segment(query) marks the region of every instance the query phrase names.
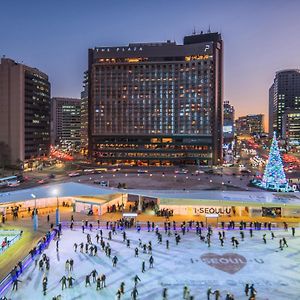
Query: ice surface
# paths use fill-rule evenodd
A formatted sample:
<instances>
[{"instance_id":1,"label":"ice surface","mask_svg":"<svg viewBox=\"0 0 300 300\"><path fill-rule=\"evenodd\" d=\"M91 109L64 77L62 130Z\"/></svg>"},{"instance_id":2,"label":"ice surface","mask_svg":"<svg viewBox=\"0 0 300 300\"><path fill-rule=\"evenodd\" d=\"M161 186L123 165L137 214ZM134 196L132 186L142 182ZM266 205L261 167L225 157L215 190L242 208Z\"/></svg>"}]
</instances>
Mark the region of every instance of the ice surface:
<instances>
[{"instance_id":1,"label":"ice surface","mask_svg":"<svg viewBox=\"0 0 300 300\"><path fill-rule=\"evenodd\" d=\"M270 231L254 231L254 237L250 239L248 230L245 231L245 240L241 241L238 230L226 231L226 239L223 249L220 245L216 228L213 234L211 247L201 241L194 231L190 231L183 236L178 246L175 242L174 234L169 238L162 229L163 244L158 244L155 232L149 232L143 230L139 233L134 229L126 230L127 236L131 242L129 249L124 242L120 230L109 243L112 249L112 256L116 255L118 259L117 267L113 268L111 258L107 257L98 244L98 256L93 256L73 250L73 243L86 242L87 231L83 234L79 227L72 231L68 229L64 229L59 244L59 252L53 240L44 253L50 257L50 270L46 273L48 277L48 289L46 297L42 292L42 280L44 272L39 270L33 264L18 278L22 281L17 292L10 287L6 294L7 297L15 300L34 299L50 299L54 296L61 294L61 299L116 299L115 295L122 281L125 281L125 294L121 299L129 299L134 284L132 279L137 273L141 280L138 284L138 299L162 299L162 291L164 287L168 288L168 299L182 299L184 284L188 286L195 299L206 299L206 291L208 287L221 290L222 300L228 291L234 295L236 299L248 299L244 293L245 283L253 283L257 291L257 299L288 300L300 299L300 236L297 228L298 237L292 237L291 233L280 230L274 231L276 238L272 241ZM107 287L96 292L96 284L92 283L92 287L85 287L85 276L95 268L99 274L105 273L107 278ZM74 270L71 275L76 279L74 288L68 288L62 291L59 281L63 275L68 275L65 269L65 261L72 257L74 261ZM139 237L145 244L152 240L154 263L154 269L149 269L149 254L145 254L139 248L139 257L134 257L134 248L138 246ZM232 235L240 240L239 249L233 249L230 239ZM289 246L280 251L279 246L279 241L285 235ZM96 228L91 232L92 240L96 245ZM146 263L146 273L141 273L141 267L143 259ZM107 242L108 230L103 229L104 242ZM170 249L166 250L166 239L170 239ZM267 244L263 243L262 236L266 232Z\"/></svg>"}]
</instances>

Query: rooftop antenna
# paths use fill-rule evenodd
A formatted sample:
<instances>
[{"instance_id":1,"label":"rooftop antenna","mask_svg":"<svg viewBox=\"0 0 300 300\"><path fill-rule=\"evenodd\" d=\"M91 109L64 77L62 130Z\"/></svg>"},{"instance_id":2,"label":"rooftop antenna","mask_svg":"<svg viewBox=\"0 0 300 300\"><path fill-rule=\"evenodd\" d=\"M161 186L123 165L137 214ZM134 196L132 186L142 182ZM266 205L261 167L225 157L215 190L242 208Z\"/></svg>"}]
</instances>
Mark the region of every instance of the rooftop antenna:
<instances>
[{"instance_id":1,"label":"rooftop antenna","mask_svg":"<svg viewBox=\"0 0 300 300\"><path fill-rule=\"evenodd\" d=\"M211 29L209 24L208 33L211 33Z\"/></svg>"},{"instance_id":2,"label":"rooftop antenna","mask_svg":"<svg viewBox=\"0 0 300 300\"><path fill-rule=\"evenodd\" d=\"M195 35L196 35L196 31L195 26L194 26L192 34Z\"/></svg>"}]
</instances>

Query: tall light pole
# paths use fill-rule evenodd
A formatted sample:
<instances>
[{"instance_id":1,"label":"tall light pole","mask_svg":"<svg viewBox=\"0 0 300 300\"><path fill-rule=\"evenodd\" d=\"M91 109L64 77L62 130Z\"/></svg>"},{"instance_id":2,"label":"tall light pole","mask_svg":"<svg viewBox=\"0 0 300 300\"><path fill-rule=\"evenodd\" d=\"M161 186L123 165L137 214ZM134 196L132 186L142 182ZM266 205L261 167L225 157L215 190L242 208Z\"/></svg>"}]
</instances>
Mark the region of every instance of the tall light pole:
<instances>
[{"instance_id":1,"label":"tall light pole","mask_svg":"<svg viewBox=\"0 0 300 300\"><path fill-rule=\"evenodd\" d=\"M57 202L56 211L56 226L58 226L60 222L60 217L59 206L58 191L55 189L53 192L53 193L56 197Z\"/></svg>"},{"instance_id":2,"label":"tall light pole","mask_svg":"<svg viewBox=\"0 0 300 300\"><path fill-rule=\"evenodd\" d=\"M37 213L36 200L36 196L35 194L31 194L31 196L34 200L35 203L34 208L33 221L33 225L34 231L37 231L38 227L38 218Z\"/></svg>"}]
</instances>

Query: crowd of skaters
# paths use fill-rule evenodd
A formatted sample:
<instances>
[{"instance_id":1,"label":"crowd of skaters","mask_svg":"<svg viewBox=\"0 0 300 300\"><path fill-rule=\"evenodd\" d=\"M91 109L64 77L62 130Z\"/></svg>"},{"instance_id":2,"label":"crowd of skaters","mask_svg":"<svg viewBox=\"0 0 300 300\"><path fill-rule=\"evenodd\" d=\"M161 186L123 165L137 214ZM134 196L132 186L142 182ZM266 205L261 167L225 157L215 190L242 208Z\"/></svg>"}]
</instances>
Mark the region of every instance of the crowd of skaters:
<instances>
[{"instance_id":1,"label":"crowd of skaters","mask_svg":"<svg viewBox=\"0 0 300 300\"><path fill-rule=\"evenodd\" d=\"M113 239L113 236L118 234L117 230L121 232L124 245L130 249L130 240L127 235L126 230L135 226L133 220L121 219L114 222L106 222L107 236L105 238L98 219L97 233L95 237L96 241L93 244L90 232L86 234L86 240L79 243L74 243L74 252L76 252L79 246L80 252L92 256L96 256L98 252L98 246L107 257L112 260L112 268L117 267L118 258L115 254L111 259L112 253L112 249L109 241ZM176 246L181 242L181 236L190 231L194 230L197 236L210 247L213 230L209 225L206 229L202 221L191 221L179 223L167 220L162 228L153 222L148 221L146 227L148 232L153 231L157 237L157 245L163 244L163 230L167 237L165 240L166 249L169 249L171 236L174 236ZM225 230L233 230L238 227L240 234L240 239L243 241L245 237L244 230L249 228L250 237L253 237L253 230L259 230L263 227L271 231L271 239L275 238L271 223L267 223L251 222L247 223L242 221L238 223L231 220L226 228L224 221L221 223L221 227L218 231L219 239L222 247L226 238ZM50 239L50 231L43 238L37 249L33 248L30 252L32 258L41 253L41 258L38 262L35 260L39 267L40 271L44 272L42 279L43 294L47 295L47 285L48 281L47 274L50 268L50 262L49 257L42 253L42 244ZM147 270L144 258L141 263L141 272L144 273L148 270L154 268L154 258L152 254L153 246L151 241L145 242L139 239L138 247L134 247L134 256L138 258L140 252L149 254L149 266ZM62 290L73 287L76 280L73 276L74 264L74 260L71 258L65 262L65 268L67 275L63 275L60 281ZM85 276L85 287L91 286L91 282L90 278L92 277L92 283L96 285L96 290L100 290L106 287L106 274L101 274L95 269ZM22 272L22 261L11 271L11 276L13 280L13 291L18 289L19 276ZM133 300L138 299L138 284L141 280L137 274L133 279L134 284L130 294ZM252 300L256 299L256 291L253 285L246 284L245 289L245 295ZM207 300L211 299L212 296L217 300L221 298L221 294L219 290L214 291L210 288L207 289ZM59 228L54 228L56 243L56 250L59 251L59 243L61 236L62 227L60 223ZM190 294L189 286L183 286L183 299L190 300L194 299L194 296ZM116 293L116 299L120 300L125 292L125 283L122 281L119 288ZM82 223L82 231L84 234L86 230L93 231L93 224L83 220ZM279 242L279 248L288 247L286 239L283 237ZM168 300L168 288L162 289L162 299ZM232 237L231 242L233 247L237 248L239 244L237 237ZM225 297L226 300L233 300L234 296L228 292ZM141 229L141 225L137 222L136 227L138 233ZM74 219L72 215L70 228L73 229ZM292 226L292 236L295 236L295 228ZM266 245L266 234L263 234L263 241ZM288 225L284 222L284 229L288 231ZM53 297L53 300L60 299L61 295Z\"/></svg>"}]
</instances>

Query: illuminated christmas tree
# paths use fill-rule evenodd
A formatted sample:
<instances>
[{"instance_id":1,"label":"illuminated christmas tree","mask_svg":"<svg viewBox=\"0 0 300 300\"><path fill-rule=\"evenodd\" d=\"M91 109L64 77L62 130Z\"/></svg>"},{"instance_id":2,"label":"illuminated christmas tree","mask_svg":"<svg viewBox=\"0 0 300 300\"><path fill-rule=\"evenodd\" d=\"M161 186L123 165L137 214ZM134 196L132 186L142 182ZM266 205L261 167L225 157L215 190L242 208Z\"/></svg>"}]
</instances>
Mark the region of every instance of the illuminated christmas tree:
<instances>
[{"instance_id":1,"label":"illuminated christmas tree","mask_svg":"<svg viewBox=\"0 0 300 300\"><path fill-rule=\"evenodd\" d=\"M274 132L272 143L270 150L269 156L262 181L262 186L267 189L284 190L288 191L290 189L285 175L283 166L277 141L276 137L276 133Z\"/></svg>"}]
</instances>

